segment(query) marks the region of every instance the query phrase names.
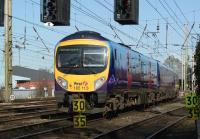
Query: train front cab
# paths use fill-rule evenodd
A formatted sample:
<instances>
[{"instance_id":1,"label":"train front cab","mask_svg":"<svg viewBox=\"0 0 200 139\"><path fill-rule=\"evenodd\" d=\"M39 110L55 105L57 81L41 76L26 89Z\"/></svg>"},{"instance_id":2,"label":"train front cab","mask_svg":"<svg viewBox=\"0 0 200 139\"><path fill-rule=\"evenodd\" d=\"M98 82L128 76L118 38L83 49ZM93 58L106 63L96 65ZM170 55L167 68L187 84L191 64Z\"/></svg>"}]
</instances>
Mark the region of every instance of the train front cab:
<instances>
[{"instance_id":1,"label":"train front cab","mask_svg":"<svg viewBox=\"0 0 200 139\"><path fill-rule=\"evenodd\" d=\"M58 104L63 104L64 106L70 103L72 97L78 95L86 98L88 102L90 101L93 103L105 103L106 92L107 88L107 82L109 70L110 62L110 50L108 46L106 41L95 40L91 39L77 39L73 40L69 40L60 42L56 48L55 53L54 69L55 77L55 96L57 100Z\"/></svg>"}]
</instances>

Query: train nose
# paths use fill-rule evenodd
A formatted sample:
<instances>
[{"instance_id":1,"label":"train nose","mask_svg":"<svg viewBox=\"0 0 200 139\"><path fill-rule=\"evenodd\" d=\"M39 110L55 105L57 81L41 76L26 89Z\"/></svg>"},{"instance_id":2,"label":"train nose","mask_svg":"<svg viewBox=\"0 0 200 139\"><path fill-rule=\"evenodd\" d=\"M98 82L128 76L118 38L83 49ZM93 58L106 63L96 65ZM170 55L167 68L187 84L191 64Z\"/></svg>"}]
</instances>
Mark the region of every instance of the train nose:
<instances>
[{"instance_id":1,"label":"train nose","mask_svg":"<svg viewBox=\"0 0 200 139\"><path fill-rule=\"evenodd\" d=\"M85 77L87 76L82 76L76 77L75 76L69 79L72 79L69 81L68 90L68 91L75 92L90 92L94 91L94 76L92 75L88 75L90 76Z\"/></svg>"}]
</instances>

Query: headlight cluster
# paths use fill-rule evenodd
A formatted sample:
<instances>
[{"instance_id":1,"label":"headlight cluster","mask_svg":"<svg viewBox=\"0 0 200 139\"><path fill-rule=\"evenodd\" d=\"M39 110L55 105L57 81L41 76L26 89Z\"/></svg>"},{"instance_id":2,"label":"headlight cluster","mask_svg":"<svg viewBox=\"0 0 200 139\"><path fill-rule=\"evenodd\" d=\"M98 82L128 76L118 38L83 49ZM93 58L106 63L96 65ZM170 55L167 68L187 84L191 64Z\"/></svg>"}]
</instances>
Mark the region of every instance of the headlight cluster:
<instances>
[{"instance_id":1,"label":"headlight cluster","mask_svg":"<svg viewBox=\"0 0 200 139\"><path fill-rule=\"evenodd\" d=\"M68 82L64 79L60 77L59 76L57 81L58 83L62 88L67 89L68 86Z\"/></svg>"},{"instance_id":2,"label":"headlight cluster","mask_svg":"<svg viewBox=\"0 0 200 139\"><path fill-rule=\"evenodd\" d=\"M105 78L103 77L100 78L96 80L94 85L95 89L96 90L100 88L103 84L105 82Z\"/></svg>"}]
</instances>

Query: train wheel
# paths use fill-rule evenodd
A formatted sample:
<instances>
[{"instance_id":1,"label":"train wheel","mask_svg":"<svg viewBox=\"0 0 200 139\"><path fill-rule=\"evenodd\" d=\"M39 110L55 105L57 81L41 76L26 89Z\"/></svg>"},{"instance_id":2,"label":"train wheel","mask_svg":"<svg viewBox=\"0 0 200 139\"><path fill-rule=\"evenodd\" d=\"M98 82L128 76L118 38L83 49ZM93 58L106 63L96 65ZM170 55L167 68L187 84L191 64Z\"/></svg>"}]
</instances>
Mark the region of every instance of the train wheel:
<instances>
[{"instance_id":1,"label":"train wheel","mask_svg":"<svg viewBox=\"0 0 200 139\"><path fill-rule=\"evenodd\" d=\"M112 102L108 102L105 104L105 108L103 112L103 117L107 119L111 119L112 118L113 104Z\"/></svg>"},{"instance_id":2,"label":"train wheel","mask_svg":"<svg viewBox=\"0 0 200 139\"><path fill-rule=\"evenodd\" d=\"M105 119L110 119L117 116L119 111L119 102L118 98L112 98L106 102L105 107L103 114L103 117L107 118Z\"/></svg>"},{"instance_id":3,"label":"train wheel","mask_svg":"<svg viewBox=\"0 0 200 139\"><path fill-rule=\"evenodd\" d=\"M104 112L103 116L106 120L107 119L111 120L113 116L112 117L112 112L110 111L105 113Z\"/></svg>"}]
</instances>

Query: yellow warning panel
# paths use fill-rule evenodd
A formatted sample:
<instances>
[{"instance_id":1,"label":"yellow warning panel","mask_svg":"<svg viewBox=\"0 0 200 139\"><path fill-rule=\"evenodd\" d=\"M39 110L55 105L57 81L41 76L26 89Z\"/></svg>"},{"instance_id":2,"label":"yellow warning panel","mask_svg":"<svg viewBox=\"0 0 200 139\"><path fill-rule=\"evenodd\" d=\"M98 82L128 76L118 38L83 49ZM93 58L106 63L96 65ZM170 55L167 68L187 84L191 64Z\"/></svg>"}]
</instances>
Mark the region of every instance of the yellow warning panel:
<instances>
[{"instance_id":1,"label":"yellow warning panel","mask_svg":"<svg viewBox=\"0 0 200 139\"><path fill-rule=\"evenodd\" d=\"M85 106L85 99L73 99L73 112L85 112L86 111Z\"/></svg>"},{"instance_id":2,"label":"yellow warning panel","mask_svg":"<svg viewBox=\"0 0 200 139\"><path fill-rule=\"evenodd\" d=\"M86 126L86 116L84 115L78 115L73 117L74 128L85 128Z\"/></svg>"},{"instance_id":3,"label":"yellow warning panel","mask_svg":"<svg viewBox=\"0 0 200 139\"><path fill-rule=\"evenodd\" d=\"M186 108L193 108L197 106L198 104L198 98L196 94L197 93L187 93L185 96L185 100Z\"/></svg>"},{"instance_id":4,"label":"yellow warning panel","mask_svg":"<svg viewBox=\"0 0 200 139\"><path fill-rule=\"evenodd\" d=\"M200 109L197 107L193 107L195 108L189 108L188 111L188 118L194 119L195 120L200 119Z\"/></svg>"}]
</instances>

